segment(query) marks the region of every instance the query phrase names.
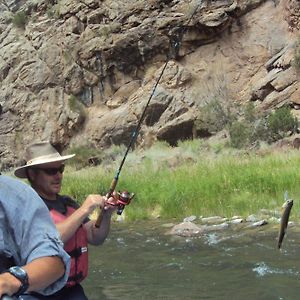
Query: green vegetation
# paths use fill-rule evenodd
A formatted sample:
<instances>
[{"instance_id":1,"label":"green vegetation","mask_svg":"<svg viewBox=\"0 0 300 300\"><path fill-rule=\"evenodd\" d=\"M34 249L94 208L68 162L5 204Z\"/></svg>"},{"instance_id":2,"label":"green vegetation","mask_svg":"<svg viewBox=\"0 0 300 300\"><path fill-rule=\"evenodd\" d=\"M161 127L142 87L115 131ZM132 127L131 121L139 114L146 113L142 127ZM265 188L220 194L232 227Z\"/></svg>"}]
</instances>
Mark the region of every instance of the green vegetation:
<instances>
[{"instance_id":1,"label":"green vegetation","mask_svg":"<svg viewBox=\"0 0 300 300\"><path fill-rule=\"evenodd\" d=\"M46 13L48 17L48 18L59 19L59 8L57 4L55 5L48 4Z\"/></svg>"},{"instance_id":2,"label":"green vegetation","mask_svg":"<svg viewBox=\"0 0 300 300\"><path fill-rule=\"evenodd\" d=\"M199 140L183 142L177 147L162 151L150 149L141 155L139 160L135 157L136 153L131 154L123 169L118 183L117 190L128 190L137 194L132 203L126 208L125 213L128 220L147 219L158 215L162 218L181 218L191 215L201 215L205 216L220 215L230 217L234 215L246 216L257 212L263 208L274 210L278 210L284 202L283 196L285 191L289 191L289 196L296 199L300 196L300 157L298 151L292 150L287 153L276 153L266 150L262 154L224 149L217 155L212 150L208 151ZM120 163L121 155L117 160L117 164L110 168L101 166L83 169L77 172L70 168L65 175L63 193L69 194L81 201L90 193L106 193L114 176L115 168ZM299 216L296 200L293 215ZM179 158L176 165L173 164L175 157Z\"/></svg>"},{"instance_id":3,"label":"green vegetation","mask_svg":"<svg viewBox=\"0 0 300 300\"><path fill-rule=\"evenodd\" d=\"M115 161L117 157L125 153L125 146L113 146L105 151L98 150L91 145L86 146L79 146L70 148L68 152L77 155L70 161L70 165L77 169L81 169L92 165L96 162L101 162L102 166L105 165L111 165L113 161Z\"/></svg>"},{"instance_id":4,"label":"green vegetation","mask_svg":"<svg viewBox=\"0 0 300 300\"><path fill-rule=\"evenodd\" d=\"M218 100L219 96L214 100L208 101L201 109L194 123L195 131L209 135L213 135L225 129L228 131L230 137L229 146L240 149L251 147L262 142L272 143L284 138L297 131L298 125L297 118L293 116L290 107L286 106L281 107L271 112L261 113L255 106L253 102L248 103L246 106L233 108L226 102Z\"/></svg>"},{"instance_id":5,"label":"green vegetation","mask_svg":"<svg viewBox=\"0 0 300 300\"><path fill-rule=\"evenodd\" d=\"M101 36L105 39L107 39L110 35L112 31L112 27L111 29L110 25L106 25L101 27L100 27L98 31L99 32L99 36Z\"/></svg>"},{"instance_id":6,"label":"green vegetation","mask_svg":"<svg viewBox=\"0 0 300 300\"><path fill-rule=\"evenodd\" d=\"M204 132L207 131L212 134L213 134L224 129L227 125L232 123L234 119L230 109L227 105L218 100L214 99L215 100L210 101L204 105L201 109L198 117L195 121L196 130Z\"/></svg>"},{"instance_id":7,"label":"green vegetation","mask_svg":"<svg viewBox=\"0 0 300 300\"><path fill-rule=\"evenodd\" d=\"M298 39L296 43L295 42L294 50L294 54L293 65L296 69L300 69L300 37L298 37Z\"/></svg>"},{"instance_id":8,"label":"green vegetation","mask_svg":"<svg viewBox=\"0 0 300 300\"><path fill-rule=\"evenodd\" d=\"M229 129L229 132L231 140L230 141L232 146L236 148L242 148L248 146L250 141L249 141L251 134L251 129L249 125L244 122L240 121L236 121L234 122L233 122Z\"/></svg>"},{"instance_id":9,"label":"green vegetation","mask_svg":"<svg viewBox=\"0 0 300 300\"><path fill-rule=\"evenodd\" d=\"M231 123L228 127L231 145L236 148L245 148L263 141L263 142L272 143L289 136L292 133L296 133L298 126L297 118L293 116L290 108L286 106L279 108L268 114L261 115L256 112L254 105L250 102L244 109L243 113L244 117Z\"/></svg>"},{"instance_id":10,"label":"green vegetation","mask_svg":"<svg viewBox=\"0 0 300 300\"><path fill-rule=\"evenodd\" d=\"M20 28L25 29L26 24L27 22L27 18L28 20L26 13L24 11L20 11L15 14L14 15L12 19L12 23L17 27Z\"/></svg>"},{"instance_id":11,"label":"green vegetation","mask_svg":"<svg viewBox=\"0 0 300 300\"><path fill-rule=\"evenodd\" d=\"M268 127L270 131L270 138L274 141L276 141L285 137L286 137L289 132L295 132L298 126L298 122L296 117L293 116L291 112L289 107L282 107L277 110L273 113L269 115L267 122Z\"/></svg>"},{"instance_id":12,"label":"green vegetation","mask_svg":"<svg viewBox=\"0 0 300 300\"><path fill-rule=\"evenodd\" d=\"M84 109L84 105L79 101L77 97L72 95L69 99L68 101L69 107L72 112L74 112L78 113L80 118L83 120L86 118L86 114Z\"/></svg>"}]
</instances>

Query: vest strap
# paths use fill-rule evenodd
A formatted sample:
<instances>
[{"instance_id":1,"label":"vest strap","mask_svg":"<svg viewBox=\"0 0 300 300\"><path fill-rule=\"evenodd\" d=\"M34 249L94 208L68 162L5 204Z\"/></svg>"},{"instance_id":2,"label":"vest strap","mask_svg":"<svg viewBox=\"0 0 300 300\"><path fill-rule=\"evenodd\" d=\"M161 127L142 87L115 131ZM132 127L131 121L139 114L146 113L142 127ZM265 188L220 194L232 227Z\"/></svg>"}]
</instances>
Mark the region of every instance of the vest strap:
<instances>
[{"instance_id":1,"label":"vest strap","mask_svg":"<svg viewBox=\"0 0 300 300\"><path fill-rule=\"evenodd\" d=\"M84 251L83 252L81 247L75 249L71 251L66 252L71 256L71 257L76 258L80 257Z\"/></svg>"},{"instance_id":2,"label":"vest strap","mask_svg":"<svg viewBox=\"0 0 300 300\"><path fill-rule=\"evenodd\" d=\"M83 277L83 276L82 272L81 272L77 273L77 274L73 276L69 276L68 281L69 282L79 282Z\"/></svg>"}]
</instances>

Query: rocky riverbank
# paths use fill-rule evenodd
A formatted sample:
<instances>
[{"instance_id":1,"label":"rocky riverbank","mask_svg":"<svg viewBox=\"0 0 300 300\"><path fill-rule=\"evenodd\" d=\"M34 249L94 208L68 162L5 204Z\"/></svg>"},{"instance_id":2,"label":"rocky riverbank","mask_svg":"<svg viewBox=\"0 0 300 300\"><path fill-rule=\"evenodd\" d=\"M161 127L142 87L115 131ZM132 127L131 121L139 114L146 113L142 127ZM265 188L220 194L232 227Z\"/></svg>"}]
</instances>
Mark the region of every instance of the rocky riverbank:
<instances>
[{"instance_id":1,"label":"rocky riverbank","mask_svg":"<svg viewBox=\"0 0 300 300\"><path fill-rule=\"evenodd\" d=\"M278 210L271 210L263 209L257 214L252 214L245 218L238 216L234 216L230 218L226 218L219 216L203 217L191 216L187 217L180 223L175 225L170 223L164 225L167 229L166 234L179 236L186 237L198 237L205 234L212 232L221 231L225 231L229 229L237 231L246 230L244 231L249 231L253 229L259 229L264 228L264 230L275 231L279 231L279 226L281 219L281 212ZM288 226L296 228L296 221L289 221Z\"/></svg>"}]
</instances>

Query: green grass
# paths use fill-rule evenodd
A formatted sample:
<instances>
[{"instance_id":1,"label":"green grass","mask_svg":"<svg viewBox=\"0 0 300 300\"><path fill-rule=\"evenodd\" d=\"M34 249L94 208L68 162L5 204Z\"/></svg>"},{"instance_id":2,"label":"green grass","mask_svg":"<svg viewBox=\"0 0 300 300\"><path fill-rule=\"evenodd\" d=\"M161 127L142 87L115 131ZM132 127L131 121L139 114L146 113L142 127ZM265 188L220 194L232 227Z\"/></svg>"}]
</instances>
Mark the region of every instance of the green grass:
<instances>
[{"instance_id":1,"label":"green grass","mask_svg":"<svg viewBox=\"0 0 300 300\"><path fill-rule=\"evenodd\" d=\"M300 197L300 159L299 152L294 150L287 153L270 153L260 156L255 154L231 153L223 151L224 154L210 155L202 150L189 145L184 147L188 150L188 155L193 155L189 161L183 160L183 164L170 167L168 160L173 158L174 154L178 155L178 149L173 148L169 150L169 155L160 155L160 160L150 156L157 151L146 151L143 158L136 165L131 157L128 164L125 164L119 179L117 190L128 190L136 194L135 198L126 209L126 217L130 220L147 219L158 215L162 218L181 218L191 215L201 215L206 216L219 215L229 217L236 215L246 216L255 213L264 208L272 210L278 210L284 202L283 196L285 191L288 191L290 197L294 199L293 216L299 217L299 211L297 201ZM63 193L71 195L81 201L90 193L106 193L116 170L104 169L100 166L76 171L72 169L65 173ZM187 153L181 149L183 157Z\"/></svg>"}]
</instances>

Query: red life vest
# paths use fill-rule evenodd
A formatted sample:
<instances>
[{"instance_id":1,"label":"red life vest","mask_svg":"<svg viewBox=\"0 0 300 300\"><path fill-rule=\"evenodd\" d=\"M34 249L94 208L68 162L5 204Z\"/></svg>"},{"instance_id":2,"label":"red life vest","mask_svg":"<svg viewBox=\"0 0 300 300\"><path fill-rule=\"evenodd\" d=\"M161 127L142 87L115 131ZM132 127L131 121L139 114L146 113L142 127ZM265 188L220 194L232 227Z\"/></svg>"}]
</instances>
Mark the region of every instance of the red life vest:
<instances>
[{"instance_id":1,"label":"red life vest","mask_svg":"<svg viewBox=\"0 0 300 300\"><path fill-rule=\"evenodd\" d=\"M67 241L64 245L64 249L71 257L71 265L69 277L66 286L72 286L78 283L83 280L87 276L88 272L88 250L87 233L84 227L81 225L76 232L72 238ZM54 222L55 223L59 223L63 221L75 211L75 209L67 205L67 209L66 216L53 209L50 210L50 214Z\"/></svg>"}]
</instances>

